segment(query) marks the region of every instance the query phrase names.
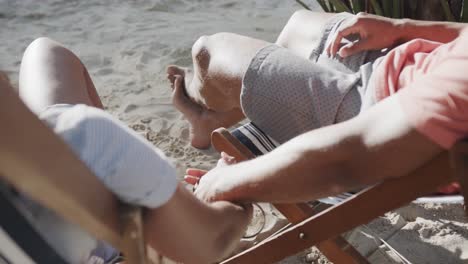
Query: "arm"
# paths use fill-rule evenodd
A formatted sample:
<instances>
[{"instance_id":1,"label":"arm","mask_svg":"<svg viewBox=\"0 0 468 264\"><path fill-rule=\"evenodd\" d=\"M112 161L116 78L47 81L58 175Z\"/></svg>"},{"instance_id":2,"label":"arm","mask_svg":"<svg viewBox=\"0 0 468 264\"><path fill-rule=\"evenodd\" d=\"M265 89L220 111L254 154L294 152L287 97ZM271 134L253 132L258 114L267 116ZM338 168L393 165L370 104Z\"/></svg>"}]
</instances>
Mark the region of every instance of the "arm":
<instances>
[{"instance_id":1,"label":"arm","mask_svg":"<svg viewBox=\"0 0 468 264\"><path fill-rule=\"evenodd\" d=\"M364 13L360 13L351 20L341 25L335 36L333 41L327 46L327 53L334 56L338 54L342 57L346 57L359 52L367 50L376 50L393 47L411 40L419 38L445 43L449 42L458 37L460 33L466 25L462 23L448 22L424 21L405 19L393 19ZM342 39L355 34L359 35L359 41L351 42L341 46Z\"/></svg>"},{"instance_id":2,"label":"arm","mask_svg":"<svg viewBox=\"0 0 468 264\"><path fill-rule=\"evenodd\" d=\"M173 196L167 203L160 207L155 209L148 209L145 215L144 222L145 237L148 244L164 255L169 257L174 260L186 263L212 263L231 253L244 233L246 227L249 222L251 210L224 201L207 204L197 199L194 195L190 193L180 184Z\"/></svg>"},{"instance_id":3,"label":"arm","mask_svg":"<svg viewBox=\"0 0 468 264\"><path fill-rule=\"evenodd\" d=\"M315 130L296 137L270 153L253 160L226 167L217 168L201 178L200 184L197 189L197 195L206 200L214 200L225 199L233 201L250 201L289 202L307 201L335 194L358 187L375 183L387 178L401 176L415 169L440 152L441 148L413 129L405 118L398 101L398 96L393 96L383 101L365 113L346 122Z\"/></svg>"},{"instance_id":4,"label":"arm","mask_svg":"<svg viewBox=\"0 0 468 264\"><path fill-rule=\"evenodd\" d=\"M402 20L397 20L396 24L397 24L400 34L397 44L404 43L414 39L420 38L434 41L443 43L447 43L453 40L458 37L461 32L467 25L463 23L450 22L432 21L426 21L407 19L400 19Z\"/></svg>"}]
</instances>

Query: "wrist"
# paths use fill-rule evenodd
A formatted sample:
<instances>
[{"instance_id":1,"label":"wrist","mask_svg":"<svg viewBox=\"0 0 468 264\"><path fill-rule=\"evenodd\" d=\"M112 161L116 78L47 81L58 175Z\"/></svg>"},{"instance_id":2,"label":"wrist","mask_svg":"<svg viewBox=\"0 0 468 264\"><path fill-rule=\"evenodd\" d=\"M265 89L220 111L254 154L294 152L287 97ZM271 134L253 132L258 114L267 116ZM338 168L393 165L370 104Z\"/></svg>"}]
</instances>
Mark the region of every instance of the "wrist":
<instances>
[{"instance_id":1,"label":"wrist","mask_svg":"<svg viewBox=\"0 0 468 264\"><path fill-rule=\"evenodd\" d=\"M239 164L235 165L232 165L220 168L220 171L218 175L222 175L222 179L215 182L213 187L216 191L216 196L215 200L222 200L236 202L248 202L245 195L248 183L246 181L246 173L238 169Z\"/></svg>"},{"instance_id":2,"label":"wrist","mask_svg":"<svg viewBox=\"0 0 468 264\"><path fill-rule=\"evenodd\" d=\"M414 37L414 32L413 34L414 28L414 21L410 19L404 18L406 19L395 19L394 21L394 25L395 31L394 33L396 37L396 41L395 44L401 44L409 41L413 39Z\"/></svg>"}]
</instances>

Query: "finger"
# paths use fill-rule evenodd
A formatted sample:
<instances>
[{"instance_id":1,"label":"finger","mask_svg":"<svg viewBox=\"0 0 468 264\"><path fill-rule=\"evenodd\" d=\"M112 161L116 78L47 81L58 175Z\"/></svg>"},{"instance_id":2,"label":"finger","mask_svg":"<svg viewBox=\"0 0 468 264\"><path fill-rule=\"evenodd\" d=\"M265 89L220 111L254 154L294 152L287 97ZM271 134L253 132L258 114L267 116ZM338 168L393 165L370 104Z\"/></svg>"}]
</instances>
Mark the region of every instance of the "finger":
<instances>
[{"instance_id":1,"label":"finger","mask_svg":"<svg viewBox=\"0 0 468 264\"><path fill-rule=\"evenodd\" d=\"M236 161L235 157L231 156L224 152L221 152L221 156L222 158L225 162L225 163L229 165L237 163L236 162Z\"/></svg>"},{"instance_id":2,"label":"finger","mask_svg":"<svg viewBox=\"0 0 468 264\"><path fill-rule=\"evenodd\" d=\"M330 51L331 56L336 56L340 47L342 40L348 36L352 34L358 33L358 26L353 24L354 25L347 26L337 32L331 44Z\"/></svg>"},{"instance_id":3,"label":"finger","mask_svg":"<svg viewBox=\"0 0 468 264\"><path fill-rule=\"evenodd\" d=\"M326 49L327 55L330 57L334 56L333 51L334 45L336 45L335 42L337 43L341 43L341 39L337 33L336 32L332 38L332 40L328 45Z\"/></svg>"},{"instance_id":4,"label":"finger","mask_svg":"<svg viewBox=\"0 0 468 264\"><path fill-rule=\"evenodd\" d=\"M183 79L184 78L180 75L174 75L174 94L179 94L184 95L185 85Z\"/></svg>"},{"instance_id":5,"label":"finger","mask_svg":"<svg viewBox=\"0 0 468 264\"><path fill-rule=\"evenodd\" d=\"M200 179L199 177L189 176L191 175L185 175L184 177L184 181L189 184L194 185L198 183Z\"/></svg>"},{"instance_id":6,"label":"finger","mask_svg":"<svg viewBox=\"0 0 468 264\"><path fill-rule=\"evenodd\" d=\"M340 48L340 49L338 52L339 56L340 56L343 58L347 57L362 51L370 49L369 48L368 41L367 41L363 39L352 43L350 43Z\"/></svg>"},{"instance_id":7,"label":"finger","mask_svg":"<svg viewBox=\"0 0 468 264\"><path fill-rule=\"evenodd\" d=\"M176 78L174 75L172 75L168 74L167 77L167 78L170 82L172 85L173 85Z\"/></svg>"},{"instance_id":8,"label":"finger","mask_svg":"<svg viewBox=\"0 0 468 264\"><path fill-rule=\"evenodd\" d=\"M208 172L205 170L190 168L186 170L186 174L191 176L199 178L203 176Z\"/></svg>"},{"instance_id":9,"label":"finger","mask_svg":"<svg viewBox=\"0 0 468 264\"><path fill-rule=\"evenodd\" d=\"M175 77L173 76L168 76L167 78L170 83L170 87L172 90L173 91L174 91L174 87Z\"/></svg>"}]
</instances>

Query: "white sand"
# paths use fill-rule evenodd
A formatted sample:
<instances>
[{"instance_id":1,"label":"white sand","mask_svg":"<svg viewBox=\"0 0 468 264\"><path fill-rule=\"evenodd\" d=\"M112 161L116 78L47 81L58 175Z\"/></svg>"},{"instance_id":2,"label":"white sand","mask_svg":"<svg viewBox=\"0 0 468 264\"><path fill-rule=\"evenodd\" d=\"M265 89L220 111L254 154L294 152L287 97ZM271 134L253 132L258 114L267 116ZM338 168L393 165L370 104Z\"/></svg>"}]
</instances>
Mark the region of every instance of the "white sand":
<instances>
[{"instance_id":1,"label":"white sand","mask_svg":"<svg viewBox=\"0 0 468 264\"><path fill-rule=\"evenodd\" d=\"M77 54L88 68L100 95L108 111L133 127L171 157L181 176L186 167L210 168L214 165L218 156L213 150L201 151L191 148L188 143L188 128L186 122L170 103L170 91L164 75L165 65L172 64L191 66L190 46L200 35L228 31L273 41L293 11L300 8L292 1L270 0L234 1L190 1L186 0L146 1L105 0L100 1L34 0L0 0L0 35L2 47L0 51L0 69L6 71L16 85L19 67L23 50L34 39L41 36L47 36L61 42ZM412 263L468 263L468 225L462 214L461 205L448 206L432 204L423 206L413 205L388 214L347 235L355 246L374 263L404 263L377 238L383 239ZM327 263L319 254L305 252L282 261L282 263ZM284 220L269 215L266 231L276 229Z\"/></svg>"}]
</instances>

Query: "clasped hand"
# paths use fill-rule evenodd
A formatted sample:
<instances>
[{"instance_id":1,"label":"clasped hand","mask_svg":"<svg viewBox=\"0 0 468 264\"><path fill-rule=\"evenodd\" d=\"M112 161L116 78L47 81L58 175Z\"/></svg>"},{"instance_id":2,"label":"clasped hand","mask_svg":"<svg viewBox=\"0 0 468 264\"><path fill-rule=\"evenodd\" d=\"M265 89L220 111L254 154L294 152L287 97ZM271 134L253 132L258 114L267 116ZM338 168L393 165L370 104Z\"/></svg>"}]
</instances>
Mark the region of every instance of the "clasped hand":
<instances>
[{"instance_id":1,"label":"clasped hand","mask_svg":"<svg viewBox=\"0 0 468 264\"><path fill-rule=\"evenodd\" d=\"M225 177L223 177L223 170L226 166L231 165L236 163L235 159L223 152L221 154L221 158L218 162L216 167L209 171L198 169L191 168L187 170L184 179L186 182L195 186L196 186L194 194L200 199L208 202L212 202L222 200L229 200L224 196L225 192L229 190L229 184Z\"/></svg>"}]
</instances>

